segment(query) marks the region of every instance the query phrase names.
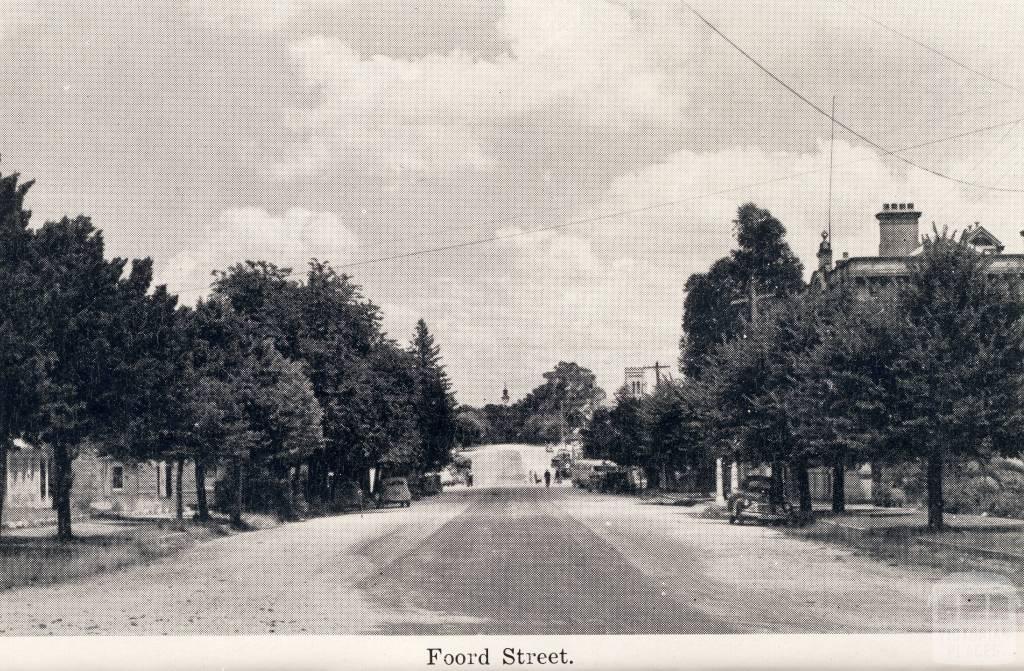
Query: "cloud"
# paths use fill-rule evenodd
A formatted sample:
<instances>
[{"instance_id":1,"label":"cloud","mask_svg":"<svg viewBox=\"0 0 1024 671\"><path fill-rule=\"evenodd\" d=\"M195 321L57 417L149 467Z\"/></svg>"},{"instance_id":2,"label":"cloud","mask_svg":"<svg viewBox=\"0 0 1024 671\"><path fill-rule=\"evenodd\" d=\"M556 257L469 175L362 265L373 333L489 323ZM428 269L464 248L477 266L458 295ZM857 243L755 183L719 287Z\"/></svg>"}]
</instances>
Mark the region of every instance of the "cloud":
<instances>
[{"instance_id":1,"label":"cloud","mask_svg":"<svg viewBox=\"0 0 1024 671\"><path fill-rule=\"evenodd\" d=\"M362 55L338 37L322 36L309 37L294 44L291 52L306 84L320 92L318 106L291 109L288 116L299 138L273 170L281 178L307 177L336 165L357 164L386 173L442 173L490 170L502 152L495 134L505 128L558 120L562 132L598 130L622 132L641 124L673 125L687 98L678 73L669 73L659 52L622 5L594 0L586 2L509 0L497 28L508 44L507 52L486 59L466 49L412 58Z\"/></svg>"},{"instance_id":2,"label":"cloud","mask_svg":"<svg viewBox=\"0 0 1024 671\"><path fill-rule=\"evenodd\" d=\"M206 227L202 234L195 237L189 247L170 258L161 268L157 281L168 285L179 292L183 303L189 303L208 292L211 270L222 270L236 263L247 260L264 260L302 272L310 258L314 257L340 265L353 259L359 247L355 234L334 214L329 212L314 212L298 207L289 209L280 215L274 215L260 208L246 207L224 211L215 223Z\"/></svg>"},{"instance_id":3,"label":"cloud","mask_svg":"<svg viewBox=\"0 0 1024 671\"><path fill-rule=\"evenodd\" d=\"M569 229L531 233L499 241L491 248L478 248L472 274L407 298L421 316L448 325L441 341L446 351L467 354L450 358L450 370L460 390L488 389L498 359L513 395L529 392L543 371L559 360L574 360L594 370L609 394L622 384L623 367L677 361L684 284L691 273L703 271L735 246L730 224L739 205L750 200L770 210L787 226L787 239L804 264L807 276L816 266L815 252L828 217L828 144L820 141L812 152L769 152L752 147L709 152L678 151L659 163L623 175L611 184L599 203L566 217L566 221L676 201L683 202ZM1009 252L1021 249L1013 194L981 193L912 169L871 149L841 141L836 143L832 212L835 255L876 255L878 247L878 225L874 215L884 202L914 202L923 211L922 232L933 222L959 230L979 220L1006 243ZM499 228L497 235L519 234L533 226ZM461 265L461 261L434 259L452 269ZM410 331L412 321L398 330Z\"/></svg>"},{"instance_id":4,"label":"cloud","mask_svg":"<svg viewBox=\"0 0 1024 671\"><path fill-rule=\"evenodd\" d=\"M105 229L111 255L154 255L162 277L190 301L208 286L210 270L252 257L302 269L309 256L361 261L493 236L496 229L531 229L673 201L677 204L485 245L355 268L368 296L382 304L391 334L404 341L420 315L432 326L463 399L477 402L507 381L513 394L526 393L558 359L573 358L595 369L609 392L621 384L622 366L674 361L685 279L729 251L735 207L748 199L770 209L788 226L790 243L810 270L827 215L827 121L770 80L673 0L447 0L441 4L407 0L258 0L164 3L99 15L89 3L0 0L0 29L14 25L0 45L11 64L0 103L12 120L3 163L39 180L30 195L37 220L85 210ZM885 145L898 148L1024 115L1022 99L835 4L790 0L722 0L699 8L750 53L823 107L836 95L839 118ZM877 250L876 209L885 201L913 201L924 210L924 222L959 227L980 220L1013 250L1020 249L1015 197L963 189L882 157L838 132L832 215L836 253L871 254ZM855 6L974 67L1019 87L1024 83L1024 53L1016 46L1024 5L983 0L939 0L927 3L859 3ZM960 177L1022 188L1024 124L912 152L913 159Z\"/></svg>"}]
</instances>

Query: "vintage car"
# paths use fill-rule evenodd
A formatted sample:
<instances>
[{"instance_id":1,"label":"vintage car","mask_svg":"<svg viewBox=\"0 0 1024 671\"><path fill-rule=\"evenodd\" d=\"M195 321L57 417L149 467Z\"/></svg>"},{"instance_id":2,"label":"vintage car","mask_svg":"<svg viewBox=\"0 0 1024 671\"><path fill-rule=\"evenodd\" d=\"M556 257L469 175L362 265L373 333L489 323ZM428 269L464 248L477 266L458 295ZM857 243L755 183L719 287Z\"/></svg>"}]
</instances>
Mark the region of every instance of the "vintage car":
<instances>
[{"instance_id":1,"label":"vintage car","mask_svg":"<svg viewBox=\"0 0 1024 671\"><path fill-rule=\"evenodd\" d=\"M442 492L441 474L436 473L430 473L422 475L409 477L407 480L414 502L425 496L430 496L438 494Z\"/></svg>"},{"instance_id":2,"label":"vintage car","mask_svg":"<svg viewBox=\"0 0 1024 671\"><path fill-rule=\"evenodd\" d=\"M795 522L795 515L792 505L785 500L776 502L772 501L771 493L771 481L769 476L752 476L745 479L740 488L729 497L728 504L730 524L742 524L747 520L752 520L774 524L790 524Z\"/></svg>"},{"instance_id":3,"label":"vintage car","mask_svg":"<svg viewBox=\"0 0 1024 671\"><path fill-rule=\"evenodd\" d=\"M408 507L411 505L412 495L409 488L407 479L403 477L390 477L382 481L378 498L378 506L396 505L400 507Z\"/></svg>"},{"instance_id":4,"label":"vintage car","mask_svg":"<svg viewBox=\"0 0 1024 671\"><path fill-rule=\"evenodd\" d=\"M572 477L574 486L586 490L600 490L604 487L603 482L610 473L618 473L624 470L619 465L607 460L601 460L579 459L572 466Z\"/></svg>"},{"instance_id":5,"label":"vintage car","mask_svg":"<svg viewBox=\"0 0 1024 671\"><path fill-rule=\"evenodd\" d=\"M334 508L339 511L358 510L364 510L367 506L367 501L362 489L359 484L353 481L343 481L338 484L334 494Z\"/></svg>"},{"instance_id":6,"label":"vintage car","mask_svg":"<svg viewBox=\"0 0 1024 671\"><path fill-rule=\"evenodd\" d=\"M442 478L440 473L430 473L423 475L420 479L420 487L423 495L428 496L436 495L442 493L443 489Z\"/></svg>"}]
</instances>

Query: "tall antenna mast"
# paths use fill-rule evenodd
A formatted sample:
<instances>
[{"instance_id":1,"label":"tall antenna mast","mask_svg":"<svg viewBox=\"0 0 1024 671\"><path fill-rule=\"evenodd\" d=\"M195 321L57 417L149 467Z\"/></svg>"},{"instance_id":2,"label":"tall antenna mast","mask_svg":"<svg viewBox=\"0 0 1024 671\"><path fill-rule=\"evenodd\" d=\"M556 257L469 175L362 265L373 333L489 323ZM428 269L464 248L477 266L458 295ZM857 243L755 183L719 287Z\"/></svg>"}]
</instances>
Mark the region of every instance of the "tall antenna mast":
<instances>
[{"instance_id":1,"label":"tall antenna mast","mask_svg":"<svg viewBox=\"0 0 1024 671\"><path fill-rule=\"evenodd\" d=\"M831 116L830 114L831 123L830 150L829 161L829 174L828 197L828 211L827 228L829 245L831 245L832 237L832 204L833 172L834 141L835 131L835 95L832 99Z\"/></svg>"}]
</instances>

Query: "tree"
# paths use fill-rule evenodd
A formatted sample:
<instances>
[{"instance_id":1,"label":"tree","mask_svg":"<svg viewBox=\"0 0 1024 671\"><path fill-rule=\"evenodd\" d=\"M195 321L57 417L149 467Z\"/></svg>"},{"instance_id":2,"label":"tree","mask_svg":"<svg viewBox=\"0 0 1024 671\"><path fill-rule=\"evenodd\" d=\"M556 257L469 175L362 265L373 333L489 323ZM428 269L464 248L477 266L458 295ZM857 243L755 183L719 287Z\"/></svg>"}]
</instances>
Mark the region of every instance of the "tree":
<instances>
[{"instance_id":1,"label":"tree","mask_svg":"<svg viewBox=\"0 0 1024 671\"><path fill-rule=\"evenodd\" d=\"M551 421L547 422L549 437L552 425L558 428L558 437L563 438L570 432L582 429L592 413L605 398L605 394L596 383L596 376L588 369L584 368L573 362L559 362L554 368L543 375L546 382L533 390L522 402L523 408L533 415L546 415Z\"/></svg>"},{"instance_id":2,"label":"tree","mask_svg":"<svg viewBox=\"0 0 1024 671\"><path fill-rule=\"evenodd\" d=\"M650 471L652 468L643 400L621 392L616 397L616 404L609 413L611 435L606 457L623 466L642 466Z\"/></svg>"},{"instance_id":3,"label":"tree","mask_svg":"<svg viewBox=\"0 0 1024 671\"><path fill-rule=\"evenodd\" d=\"M615 429L612 417L612 408L601 406L596 409L587 425L581 432L583 453L588 459L611 459L615 441Z\"/></svg>"},{"instance_id":4,"label":"tree","mask_svg":"<svg viewBox=\"0 0 1024 671\"><path fill-rule=\"evenodd\" d=\"M939 530L944 527L943 470L948 464L977 455L1017 456L1020 452L1019 437L1024 426L1022 374L1024 370L1024 326L1019 287L1014 283L988 278L992 258L979 254L944 229L925 238L923 253L907 260L911 277L899 297L900 313L883 313L878 319L899 319L903 325L902 354L892 369L889 401L894 415L887 439L923 461L927 475L928 527Z\"/></svg>"},{"instance_id":5,"label":"tree","mask_svg":"<svg viewBox=\"0 0 1024 671\"><path fill-rule=\"evenodd\" d=\"M799 431L802 409L795 399L795 370L797 361L809 351L814 336L799 296L775 303L768 315L750 327L745 336L719 346L711 359L714 367L707 372L707 392L712 400L710 412L713 434L719 442L735 445L740 456L749 461L769 463L772 467L773 498L783 497L782 466L788 463L795 473L801 510L807 514L812 510L808 471L810 460L816 456L813 446Z\"/></svg>"},{"instance_id":6,"label":"tree","mask_svg":"<svg viewBox=\"0 0 1024 671\"><path fill-rule=\"evenodd\" d=\"M686 376L699 377L707 364L707 357L715 346L740 335L745 315L751 323L763 305L761 299L768 297L780 298L803 291L802 265L785 240L786 228L769 211L748 203L739 207L734 225L737 248L713 264L707 274L693 274L687 281L683 320L683 335L680 342L680 369Z\"/></svg>"},{"instance_id":7,"label":"tree","mask_svg":"<svg viewBox=\"0 0 1024 671\"><path fill-rule=\"evenodd\" d=\"M307 483L306 494L318 505L333 497L333 486L341 480L359 476L368 465L365 457L368 443L376 441L385 428L375 424L375 418L389 415L379 414L381 398L373 397L375 363L387 359L376 355L396 345L386 340L382 331L379 308L362 297L360 290L347 276L338 274L325 262L312 258L305 283L289 280L290 271L264 261L247 261L218 274L214 295L224 297L258 334L272 339L277 349L290 360L304 363L322 413L323 446L312 451L306 458Z\"/></svg>"},{"instance_id":8,"label":"tree","mask_svg":"<svg viewBox=\"0 0 1024 671\"><path fill-rule=\"evenodd\" d=\"M107 392L111 397L103 440L97 443L99 453L124 461L138 462L165 459L176 462L180 479L184 456L180 451L180 410L174 402L182 370L181 363L185 355L181 316L177 308L177 297L169 294L164 286L158 286L150 293L152 278L152 261L145 259L134 262L127 278L118 284L118 293L112 304L108 342L110 354ZM183 510L179 483L177 512L180 523Z\"/></svg>"},{"instance_id":9,"label":"tree","mask_svg":"<svg viewBox=\"0 0 1024 671\"><path fill-rule=\"evenodd\" d=\"M413 364L413 372L416 380L415 401L417 428L420 439L421 470L436 471L447 465L451 458L451 450L454 445L458 428L455 397L451 390L451 384L441 363L440 348L435 344L424 320L420 319L417 323L413 339L409 348Z\"/></svg>"},{"instance_id":10,"label":"tree","mask_svg":"<svg viewBox=\"0 0 1024 671\"><path fill-rule=\"evenodd\" d=\"M735 263L730 256L715 261L707 273L694 273L688 279L685 286L684 312L682 325L683 333L680 344L680 372L691 378L699 377L709 355L716 346L739 335L742 322L741 305L735 301L742 291L735 277Z\"/></svg>"},{"instance_id":11,"label":"tree","mask_svg":"<svg viewBox=\"0 0 1024 671\"><path fill-rule=\"evenodd\" d=\"M685 471L707 476L708 465L713 459L707 438L707 409L702 396L703 387L689 383L669 380L658 385L650 396L643 399L642 410L647 447L643 457L650 481L652 473L659 471L663 474L668 469Z\"/></svg>"},{"instance_id":12,"label":"tree","mask_svg":"<svg viewBox=\"0 0 1024 671\"><path fill-rule=\"evenodd\" d=\"M458 407L456 418L456 443L463 447L467 447L483 443L491 430L488 422L482 410L478 410L467 405Z\"/></svg>"},{"instance_id":13,"label":"tree","mask_svg":"<svg viewBox=\"0 0 1024 671\"><path fill-rule=\"evenodd\" d=\"M16 173L0 177L0 522L2 522L6 492L8 451L13 444L13 439L27 434L37 426L49 362L41 344L42 324L38 298L43 288L38 284L32 261L32 231L28 228L31 212L24 208L24 199L33 182L20 182Z\"/></svg>"},{"instance_id":14,"label":"tree","mask_svg":"<svg viewBox=\"0 0 1024 671\"><path fill-rule=\"evenodd\" d=\"M286 359L275 347L271 339L254 344L246 355L239 373L238 388L246 423L255 436L248 452L240 454L236 460L236 487L242 488L241 466L244 462L256 467L266 468L271 480L271 493L280 519L291 519L301 512L298 466L323 444L322 413L302 363Z\"/></svg>"},{"instance_id":15,"label":"tree","mask_svg":"<svg viewBox=\"0 0 1024 671\"><path fill-rule=\"evenodd\" d=\"M643 401L628 394L624 388L616 394L616 403L612 408L601 406L595 409L587 424L581 432L583 451L588 458L607 459L623 466L640 466L652 473L657 472L658 468L650 463L650 455Z\"/></svg>"},{"instance_id":16,"label":"tree","mask_svg":"<svg viewBox=\"0 0 1024 671\"><path fill-rule=\"evenodd\" d=\"M868 318L871 313L885 310L888 301L861 302L856 299L850 286L841 284L821 289L812 289L802 297L804 339L804 349L794 353L793 369L794 385L791 398L796 431L800 438L832 472L832 511L845 511L845 473L849 464L877 458L881 453L880 429L889 423L884 388L891 365L900 351L891 329L880 328Z\"/></svg>"},{"instance_id":17,"label":"tree","mask_svg":"<svg viewBox=\"0 0 1024 671\"><path fill-rule=\"evenodd\" d=\"M182 311L183 357L177 364L180 369L179 384L172 397L178 421L178 442L183 455L192 460L195 472L197 514L201 523L209 520L209 505L206 495L206 472L208 468L224 460L235 461L255 446L257 437L246 420L242 406L241 376L246 346L256 338L247 324L223 298L213 297L207 300L200 300L195 309Z\"/></svg>"},{"instance_id":18,"label":"tree","mask_svg":"<svg viewBox=\"0 0 1024 671\"><path fill-rule=\"evenodd\" d=\"M44 289L37 298L42 318L43 353L52 362L44 405L45 418L41 435L52 446L54 455L54 497L58 520L57 535L62 542L72 539L71 518L72 464L80 444L88 439L98 442L114 437L124 402L124 368L118 360L116 315L125 290L124 284L139 282L139 269L126 280L122 279L126 261L122 259L105 260L103 237L86 216L46 223L35 234L33 240L33 269Z\"/></svg>"},{"instance_id":19,"label":"tree","mask_svg":"<svg viewBox=\"0 0 1024 671\"><path fill-rule=\"evenodd\" d=\"M295 359L301 358L299 340L304 323L297 294L300 290L300 283L289 279L292 269L279 267L270 262L248 260L230 267L227 271L215 271L213 294L226 298L234 310L250 322L262 338L269 338L274 342L275 348L288 358Z\"/></svg>"}]
</instances>

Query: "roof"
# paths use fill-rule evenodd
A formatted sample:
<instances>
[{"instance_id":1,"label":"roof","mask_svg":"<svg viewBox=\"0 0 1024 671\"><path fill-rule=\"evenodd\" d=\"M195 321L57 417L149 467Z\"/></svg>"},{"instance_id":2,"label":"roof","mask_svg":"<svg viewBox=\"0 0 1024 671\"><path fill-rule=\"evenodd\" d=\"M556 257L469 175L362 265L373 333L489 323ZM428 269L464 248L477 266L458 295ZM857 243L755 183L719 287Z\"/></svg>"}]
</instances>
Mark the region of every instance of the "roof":
<instances>
[{"instance_id":1,"label":"roof","mask_svg":"<svg viewBox=\"0 0 1024 671\"><path fill-rule=\"evenodd\" d=\"M1005 247L992 233L977 223L974 227L964 232L962 239L964 243L973 245L977 247L991 247L995 248L997 252L1001 252Z\"/></svg>"}]
</instances>

